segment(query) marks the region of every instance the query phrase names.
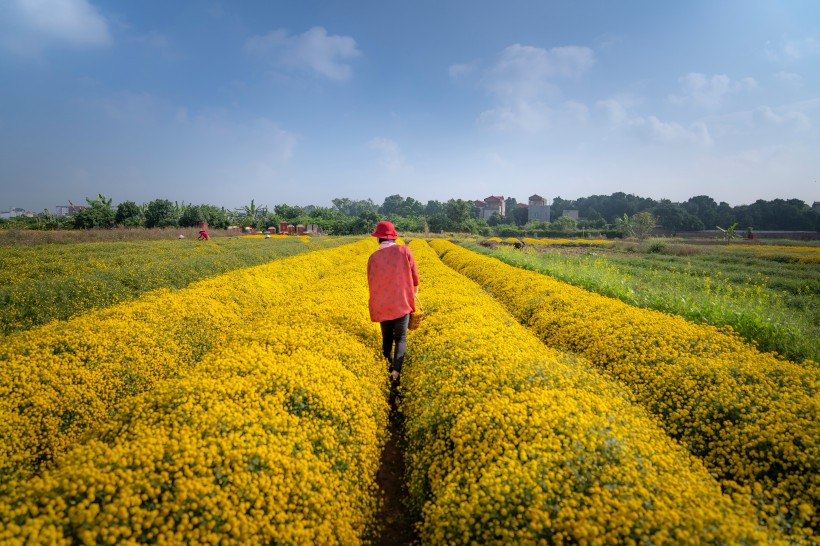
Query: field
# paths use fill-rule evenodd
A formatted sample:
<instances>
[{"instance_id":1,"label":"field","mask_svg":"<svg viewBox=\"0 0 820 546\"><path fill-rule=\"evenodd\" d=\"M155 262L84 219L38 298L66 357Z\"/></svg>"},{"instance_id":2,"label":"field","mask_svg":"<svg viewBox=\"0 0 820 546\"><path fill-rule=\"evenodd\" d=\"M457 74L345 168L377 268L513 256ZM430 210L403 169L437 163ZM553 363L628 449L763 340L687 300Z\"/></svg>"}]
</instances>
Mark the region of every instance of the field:
<instances>
[{"instance_id":1,"label":"field","mask_svg":"<svg viewBox=\"0 0 820 546\"><path fill-rule=\"evenodd\" d=\"M0 341L0 543L383 544L380 507L388 501L376 482L390 433L403 435L407 519L422 544L811 544L820 528L820 375L813 361L794 362L761 351L731 330L636 306L514 266L444 240L412 240L422 282L419 294L426 314L420 329L410 332L399 420L390 415L386 363L380 353L379 327L368 320L365 263L377 246L374 239L243 239L10 245L15 259L4 262L2 287L28 286L27 291L7 292L7 303L42 318L10 323ZM22 305L14 293L41 294L45 303L61 279L92 278L101 294L127 277L125 290L96 305L39 307L36 295Z\"/></svg>"},{"instance_id":2,"label":"field","mask_svg":"<svg viewBox=\"0 0 820 546\"><path fill-rule=\"evenodd\" d=\"M521 252L508 245L495 245L493 250L475 243L468 243L467 247L493 256L513 265L547 274L568 283L621 300L631 305L677 314L695 322L730 327L765 351L773 351L795 361L809 360L820 361L820 245L809 246L794 244L763 244L698 245L659 239L640 244L632 242L549 240L525 239L525 251Z\"/></svg>"}]
</instances>

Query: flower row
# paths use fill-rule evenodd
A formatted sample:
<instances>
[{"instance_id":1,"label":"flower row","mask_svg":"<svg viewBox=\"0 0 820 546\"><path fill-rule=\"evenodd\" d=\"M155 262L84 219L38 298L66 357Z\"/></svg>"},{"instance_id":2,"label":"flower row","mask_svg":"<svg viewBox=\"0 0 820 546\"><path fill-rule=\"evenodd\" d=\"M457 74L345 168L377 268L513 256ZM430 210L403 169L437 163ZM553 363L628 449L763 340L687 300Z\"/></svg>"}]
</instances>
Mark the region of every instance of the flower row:
<instances>
[{"instance_id":1,"label":"flower row","mask_svg":"<svg viewBox=\"0 0 820 546\"><path fill-rule=\"evenodd\" d=\"M718 476L727 491L751 497L769 525L808 534L820 529L820 518L815 508L820 502L820 386L817 369L810 363L799 365L759 352L728 330L690 323L679 317L632 306L466 250L446 241L432 242L445 263L479 283L505 305L547 345L575 352L630 388L639 403L660 419L666 432L700 458Z\"/></svg>"},{"instance_id":2,"label":"flower row","mask_svg":"<svg viewBox=\"0 0 820 546\"><path fill-rule=\"evenodd\" d=\"M266 265L243 269L195 283L190 288L177 291L158 290L133 301L5 337L0 342L0 483L11 476L25 477L74 444L80 437L106 420L117 403L124 398L151 389L165 379L183 376L208 352L225 344L249 324L273 313L299 290L314 286L340 261L363 251L361 244L276 261ZM301 319L284 311L277 320L292 322Z\"/></svg>"},{"instance_id":3,"label":"flower row","mask_svg":"<svg viewBox=\"0 0 820 546\"><path fill-rule=\"evenodd\" d=\"M733 543L779 541L778 535L759 528L749 505L725 496L703 465L673 442L618 384L589 369L587 362L546 347L478 286L445 266L425 242L411 243L422 274L421 295L426 314L421 328L411 334L402 385L407 394L401 406L406 415L408 486L414 508L421 514L420 533L424 544L470 544L483 543L526 544Z\"/></svg>"},{"instance_id":4,"label":"flower row","mask_svg":"<svg viewBox=\"0 0 820 546\"><path fill-rule=\"evenodd\" d=\"M0 542L103 543L214 543L227 544L314 543L361 544L372 532L380 495L374 484L387 424L386 369L378 348L377 331L367 317L363 261L373 247L361 243L270 264L200 282L186 290L151 300L156 313L175 298L209 300L211 311L236 316L249 313L255 318L231 335L212 342L213 349L201 358L185 363L169 378L155 382L151 389L120 400L111 410L111 418L86 426L95 429L34 476L22 476L6 483L0 504ZM296 270L303 282L283 283L283 274ZM163 320L153 320L154 338L162 336ZM96 354L96 365L115 356ZM194 320L192 328L207 329L207 325ZM66 408L54 405L55 414ZM137 337L153 335L144 330ZM128 314L128 305L119 314Z\"/></svg>"}]
</instances>

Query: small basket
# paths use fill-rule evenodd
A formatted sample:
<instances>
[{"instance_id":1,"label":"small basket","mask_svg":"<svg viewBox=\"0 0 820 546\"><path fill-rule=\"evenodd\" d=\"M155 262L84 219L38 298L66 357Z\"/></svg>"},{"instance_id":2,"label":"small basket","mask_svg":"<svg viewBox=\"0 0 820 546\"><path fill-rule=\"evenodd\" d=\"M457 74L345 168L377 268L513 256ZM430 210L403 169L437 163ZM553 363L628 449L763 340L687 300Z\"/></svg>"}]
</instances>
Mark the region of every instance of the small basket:
<instances>
[{"instance_id":1,"label":"small basket","mask_svg":"<svg viewBox=\"0 0 820 546\"><path fill-rule=\"evenodd\" d=\"M408 330L415 330L420 326L424 313L423 309L422 309L420 300L416 296L416 310L410 313L408 325Z\"/></svg>"}]
</instances>

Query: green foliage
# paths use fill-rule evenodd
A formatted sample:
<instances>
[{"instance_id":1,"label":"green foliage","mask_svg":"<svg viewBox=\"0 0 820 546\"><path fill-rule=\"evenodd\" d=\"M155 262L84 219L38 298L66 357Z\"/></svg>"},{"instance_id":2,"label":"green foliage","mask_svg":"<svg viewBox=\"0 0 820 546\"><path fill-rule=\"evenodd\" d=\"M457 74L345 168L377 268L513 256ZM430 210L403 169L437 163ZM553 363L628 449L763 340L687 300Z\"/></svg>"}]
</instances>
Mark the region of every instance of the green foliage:
<instances>
[{"instance_id":1,"label":"green foliage","mask_svg":"<svg viewBox=\"0 0 820 546\"><path fill-rule=\"evenodd\" d=\"M653 214L646 212L639 212L632 217L630 221L635 236L640 240L645 240L650 236L656 225L657 221Z\"/></svg>"},{"instance_id":2,"label":"green foliage","mask_svg":"<svg viewBox=\"0 0 820 546\"><path fill-rule=\"evenodd\" d=\"M562 232L569 233L575 231L577 226L577 222L574 217L568 216L561 216L554 219L551 223L551 227Z\"/></svg>"},{"instance_id":3,"label":"green foliage","mask_svg":"<svg viewBox=\"0 0 820 546\"><path fill-rule=\"evenodd\" d=\"M74 226L80 229L103 228L112 228L115 224L115 212L111 205L111 199L102 194L98 194L97 199L85 198L89 206L78 211L74 216Z\"/></svg>"},{"instance_id":4,"label":"green foliage","mask_svg":"<svg viewBox=\"0 0 820 546\"><path fill-rule=\"evenodd\" d=\"M144 214L144 225L149 228L158 227L178 227L178 216L177 207L167 199L156 199L147 204Z\"/></svg>"},{"instance_id":5,"label":"green foliage","mask_svg":"<svg viewBox=\"0 0 820 546\"><path fill-rule=\"evenodd\" d=\"M126 201L118 204L115 216L115 222L116 224L128 227L132 227L140 225L142 221L142 210L134 201Z\"/></svg>"}]
</instances>

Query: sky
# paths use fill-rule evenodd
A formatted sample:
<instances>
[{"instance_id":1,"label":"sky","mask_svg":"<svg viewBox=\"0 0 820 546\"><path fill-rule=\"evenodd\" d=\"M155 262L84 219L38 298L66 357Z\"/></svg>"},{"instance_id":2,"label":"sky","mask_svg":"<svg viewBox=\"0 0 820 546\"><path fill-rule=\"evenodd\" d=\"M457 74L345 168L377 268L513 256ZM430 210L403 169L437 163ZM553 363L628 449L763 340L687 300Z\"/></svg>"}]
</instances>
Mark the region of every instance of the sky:
<instances>
[{"instance_id":1,"label":"sky","mask_svg":"<svg viewBox=\"0 0 820 546\"><path fill-rule=\"evenodd\" d=\"M251 204L273 208L276 204L331 206L333 198L372 199L377 205L393 194L418 200L479 199L498 194L525 203L530 195L568 199L619 192L678 202L703 194L737 207L761 199L801 199L809 204L820 199L820 6L816 0L621 0L326 0L173 0L1 0L0 9L0 211L16 206L37 212L104 194L116 204L129 200L141 204L155 199L238 208Z\"/></svg>"}]
</instances>

